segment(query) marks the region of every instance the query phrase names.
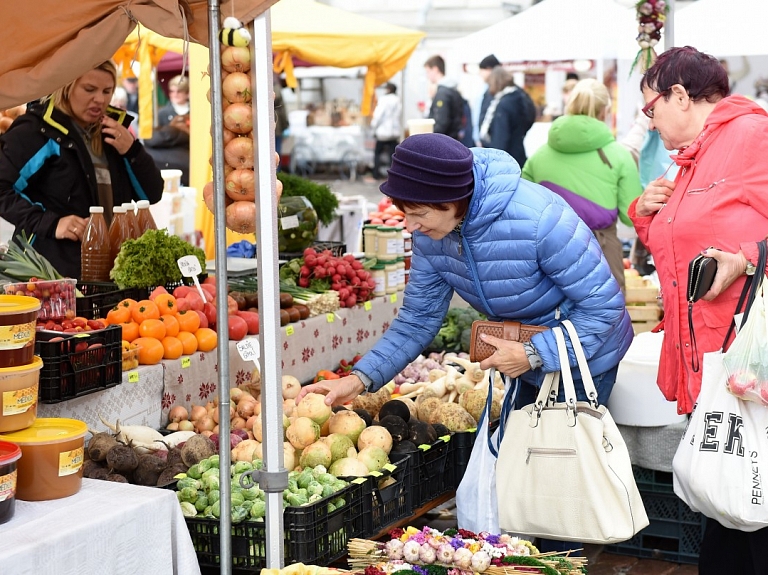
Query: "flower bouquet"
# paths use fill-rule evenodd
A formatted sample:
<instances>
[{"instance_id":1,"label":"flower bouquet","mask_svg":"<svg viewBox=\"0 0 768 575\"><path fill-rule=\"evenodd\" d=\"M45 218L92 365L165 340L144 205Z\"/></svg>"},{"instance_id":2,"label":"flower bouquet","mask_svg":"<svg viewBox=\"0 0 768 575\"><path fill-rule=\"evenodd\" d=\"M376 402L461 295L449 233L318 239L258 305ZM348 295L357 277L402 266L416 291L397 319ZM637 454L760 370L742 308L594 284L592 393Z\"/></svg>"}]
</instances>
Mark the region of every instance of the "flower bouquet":
<instances>
[{"instance_id":1,"label":"flower bouquet","mask_svg":"<svg viewBox=\"0 0 768 575\"><path fill-rule=\"evenodd\" d=\"M382 542L353 538L349 543L349 565L354 570L364 570L365 575L470 575L477 573L492 575L511 575L537 573L545 575L581 575L585 572L586 558L573 556L568 553L540 553L531 542L505 534L495 535L484 532L477 534L461 529L449 529L442 531L426 527L420 530L413 527L390 530L390 540Z\"/></svg>"}]
</instances>

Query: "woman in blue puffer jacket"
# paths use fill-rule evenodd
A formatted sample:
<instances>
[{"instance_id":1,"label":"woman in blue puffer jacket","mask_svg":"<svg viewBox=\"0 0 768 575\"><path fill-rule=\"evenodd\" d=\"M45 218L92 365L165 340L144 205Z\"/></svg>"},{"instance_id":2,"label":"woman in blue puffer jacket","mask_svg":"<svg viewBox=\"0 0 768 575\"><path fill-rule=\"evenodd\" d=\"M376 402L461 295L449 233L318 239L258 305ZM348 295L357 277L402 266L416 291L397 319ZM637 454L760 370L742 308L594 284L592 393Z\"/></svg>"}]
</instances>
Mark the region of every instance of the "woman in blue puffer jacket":
<instances>
[{"instance_id":1,"label":"woman in blue puffer jacket","mask_svg":"<svg viewBox=\"0 0 768 575\"><path fill-rule=\"evenodd\" d=\"M298 400L309 392L327 394L326 404L343 404L365 391L375 391L387 383L430 344L440 328L454 292L489 318L552 327L569 318L577 329L601 402L605 403L615 380L618 365L633 339L633 332L623 297L594 235L563 199L543 187L521 179L519 165L505 151L468 148L441 134L421 134L408 137L396 149L388 180L380 187L406 215L407 228L413 235L413 254L409 279L399 314L377 344L357 362L351 376L304 387ZM523 384L518 394L518 407L532 402L545 373L561 370L554 335L548 331L533 336L530 345L487 337L487 342L498 348L497 352L480 364L482 369L493 367L511 377L521 376ZM569 344L570 364L577 365ZM583 390L577 385L579 399L586 399Z\"/></svg>"}]
</instances>

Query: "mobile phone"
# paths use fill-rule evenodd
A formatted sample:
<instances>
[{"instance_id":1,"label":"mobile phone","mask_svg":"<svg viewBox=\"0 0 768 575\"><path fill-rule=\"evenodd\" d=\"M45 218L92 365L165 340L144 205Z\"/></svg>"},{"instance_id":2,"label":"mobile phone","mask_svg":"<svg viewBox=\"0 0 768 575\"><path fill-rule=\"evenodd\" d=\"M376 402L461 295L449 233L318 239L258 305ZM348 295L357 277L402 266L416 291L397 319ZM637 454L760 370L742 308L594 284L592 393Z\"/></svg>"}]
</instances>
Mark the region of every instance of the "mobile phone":
<instances>
[{"instance_id":1,"label":"mobile phone","mask_svg":"<svg viewBox=\"0 0 768 575\"><path fill-rule=\"evenodd\" d=\"M105 115L113 119L127 128L132 124L133 118L127 111L113 106L109 105L106 110Z\"/></svg>"}]
</instances>

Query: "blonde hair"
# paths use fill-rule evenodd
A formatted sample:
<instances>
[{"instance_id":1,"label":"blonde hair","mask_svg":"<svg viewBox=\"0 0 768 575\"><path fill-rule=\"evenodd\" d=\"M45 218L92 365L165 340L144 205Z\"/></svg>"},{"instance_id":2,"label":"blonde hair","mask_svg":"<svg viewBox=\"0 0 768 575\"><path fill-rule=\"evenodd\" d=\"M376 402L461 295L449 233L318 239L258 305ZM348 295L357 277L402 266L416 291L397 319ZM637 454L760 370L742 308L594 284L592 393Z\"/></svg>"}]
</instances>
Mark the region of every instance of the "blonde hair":
<instances>
[{"instance_id":1,"label":"blonde hair","mask_svg":"<svg viewBox=\"0 0 768 575\"><path fill-rule=\"evenodd\" d=\"M599 119L610 105L610 97L607 88L601 83L594 79L585 79L580 81L576 84L571 92L566 104L565 113L569 115L584 115Z\"/></svg>"},{"instance_id":2,"label":"blonde hair","mask_svg":"<svg viewBox=\"0 0 768 575\"><path fill-rule=\"evenodd\" d=\"M167 82L169 89L174 87L177 91L189 93L189 81L187 77L181 75L177 75Z\"/></svg>"},{"instance_id":3,"label":"blonde hair","mask_svg":"<svg viewBox=\"0 0 768 575\"><path fill-rule=\"evenodd\" d=\"M71 117L72 113L69 98L72 90L79 77L68 84L57 90L48 98L53 101L54 107ZM101 156L103 152L103 145L101 135L101 123L97 122L84 130L90 135L90 143L91 149L96 156ZM116 86L118 74L116 64L111 60L107 60L92 69L108 72L112 76L114 86Z\"/></svg>"}]
</instances>

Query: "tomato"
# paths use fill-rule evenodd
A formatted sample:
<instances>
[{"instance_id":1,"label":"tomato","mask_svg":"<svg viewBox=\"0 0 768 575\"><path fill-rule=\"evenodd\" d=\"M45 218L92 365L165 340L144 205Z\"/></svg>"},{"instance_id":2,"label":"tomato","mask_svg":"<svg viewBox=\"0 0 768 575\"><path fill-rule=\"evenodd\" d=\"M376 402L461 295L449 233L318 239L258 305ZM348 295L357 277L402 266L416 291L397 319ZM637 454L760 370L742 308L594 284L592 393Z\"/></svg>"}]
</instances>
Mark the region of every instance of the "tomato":
<instances>
[{"instance_id":1,"label":"tomato","mask_svg":"<svg viewBox=\"0 0 768 575\"><path fill-rule=\"evenodd\" d=\"M248 335L257 335L259 332L259 315L257 312L245 311L239 311L237 315L245 320L247 324L248 330Z\"/></svg>"},{"instance_id":2,"label":"tomato","mask_svg":"<svg viewBox=\"0 0 768 575\"><path fill-rule=\"evenodd\" d=\"M200 327L200 318L196 312L189 310L177 312L176 316L179 323L180 331L183 331L193 333Z\"/></svg>"},{"instance_id":3,"label":"tomato","mask_svg":"<svg viewBox=\"0 0 768 575\"><path fill-rule=\"evenodd\" d=\"M177 336L180 330L180 325L178 320L175 315L169 314L164 314L160 316L160 321L165 325L166 329L166 336L175 337Z\"/></svg>"},{"instance_id":4,"label":"tomato","mask_svg":"<svg viewBox=\"0 0 768 575\"><path fill-rule=\"evenodd\" d=\"M133 321L123 322L125 323L120 324L122 328L122 339L127 341L132 342L139 337L139 324Z\"/></svg>"},{"instance_id":5,"label":"tomato","mask_svg":"<svg viewBox=\"0 0 768 575\"><path fill-rule=\"evenodd\" d=\"M238 303L233 297L228 295L227 297L228 307L227 306L228 311L228 315L236 315L239 310Z\"/></svg>"},{"instance_id":6,"label":"tomato","mask_svg":"<svg viewBox=\"0 0 768 575\"><path fill-rule=\"evenodd\" d=\"M177 337L168 336L162 339L161 343L164 349L163 359L178 359L183 353L183 344Z\"/></svg>"},{"instance_id":7,"label":"tomato","mask_svg":"<svg viewBox=\"0 0 768 575\"><path fill-rule=\"evenodd\" d=\"M194 334L184 331L180 331L177 337L181 342L183 346L183 355L190 355L196 352L198 348L198 344L197 339Z\"/></svg>"},{"instance_id":8,"label":"tomato","mask_svg":"<svg viewBox=\"0 0 768 575\"><path fill-rule=\"evenodd\" d=\"M140 324L147 319L159 319L160 315L160 311L157 305L150 300L141 300L132 308L132 319Z\"/></svg>"},{"instance_id":9,"label":"tomato","mask_svg":"<svg viewBox=\"0 0 768 575\"><path fill-rule=\"evenodd\" d=\"M185 298L177 298L175 303L176 307L176 311L186 311L191 310L189 303L189 301Z\"/></svg>"},{"instance_id":10,"label":"tomato","mask_svg":"<svg viewBox=\"0 0 768 575\"><path fill-rule=\"evenodd\" d=\"M207 352L211 351L216 348L217 342L217 336L216 332L208 328L199 328L194 334L198 342L198 348L200 351Z\"/></svg>"},{"instance_id":11,"label":"tomato","mask_svg":"<svg viewBox=\"0 0 768 575\"><path fill-rule=\"evenodd\" d=\"M209 326L215 326L217 321L217 310L214 304L206 302L204 306L203 312L206 317Z\"/></svg>"},{"instance_id":12,"label":"tomato","mask_svg":"<svg viewBox=\"0 0 768 575\"><path fill-rule=\"evenodd\" d=\"M163 294L168 294L168 291L162 286L158 286L150 293L149 298L149 299L154 301L157 296Z\"/></svg>"},{"instance_id":13,"label":"tomato","mask_svg":"<svg viewBox=\"0 0 768 575\"><path fill-rule=\"evenodd\" d=\"M141 338L146 338L151 337L161 341L166 335L167 329L163 321L159 319L146 319L139 324L139 334Z\"/></svg>"},{"instance_id":14,"label":"tomato","mask_svg":"<svg viewBox=\"0 0 768 575\"><path fill-rule=\"evenodd\" d=\"M215 298L216 292L216 287L214 283L203 283L202 285L201 283L201 288L206 292L207 292Z\"/></svg>"},{"instance_id":15,"label":"tomato","mask_svg":"<svg viewBox=\"0 0 768 575\"><path fill-rule=\"evenodd\" d=\"M197 311L203 311L205 301L201 297L197 291L191 291L184 297L189 303L190 309Z\"/></svg>"},{"instance_id":16,"label":"tomato","mask_svg":"<svg viewBox=\"0 0 768 575\"><path fill-rule=\"evenodd\" d=\"M139 363L143 365L153 365L158 363L162 360L165 351L162 344L159 340L148 337L146 338L138 338L132 342L138 346Z\"/></svg>"},{"instance_id":17,"label":"tomato","mask_svg":"<svg viewBox=\"0 0 768 575\"><path fill-rule=\"evenodd\" d=\"M245 319L236 315L230 315L228 318L228 327L229 339L235 341L242 340L248 333L248 325Z\"/></svg>"},{"instance_id":18,"label":"tomato","mask_svg":"<svg viewBox=\"0 0 768 575\"><path fill-rule=\"evenodd\" d=\"M179 298L186 298L187 294L194 291L193 289L188 286L179 286L173 290L174 297Z\"/></svg>"},{"instance_id":19,"label":"tomato","mask_svg":"<svg viewBox=\"0 0 768 575\"><path fill-rule=\"evenodd\" d=\"M153 300L158 307L160 311L161 315L166 314L171 314L175 313L176 309L176 299L173 295L166 293L159 293Z\"/></svg>"}]
</instances>

